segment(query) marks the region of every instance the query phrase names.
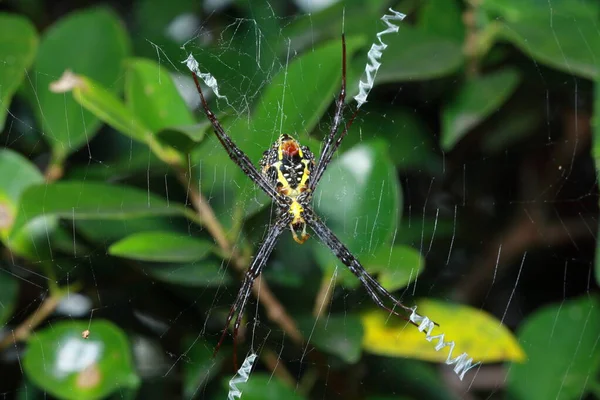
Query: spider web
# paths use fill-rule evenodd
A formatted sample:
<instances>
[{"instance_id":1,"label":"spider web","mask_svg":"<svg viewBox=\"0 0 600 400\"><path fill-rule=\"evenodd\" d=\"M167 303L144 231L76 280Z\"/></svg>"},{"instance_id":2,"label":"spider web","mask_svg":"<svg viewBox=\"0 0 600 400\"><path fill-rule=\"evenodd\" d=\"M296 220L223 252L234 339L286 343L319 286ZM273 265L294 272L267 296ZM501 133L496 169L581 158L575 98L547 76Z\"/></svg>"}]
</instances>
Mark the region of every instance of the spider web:
<instances>
[{"instance_id":1,"label":"spider web","mask_svg":"<svg viewBox=\"0 0 600 400\"><path fill-rule=\"evenodd\" d=\"M314 202L332 228L364 262L379 252L392 252L394 245L408 245L419 251L425 261L425 271L399 292L408 304L418 297L432 297L444 302L462 302L490 312L512 330L541 305L560 302L597 290L593 275L598 199L593 160L589 156L591 83L572 76L558 88L553 70L527 59L539 78L535 85L538 102L532 105L512 104L515 109L543 110L542 128L524 138L485 142L486 151L472 152L473 145L482 141L480 131L468 136L450 153L438 147L440 88L409 80L376 86L331 166L339 182L325 176ZM335 92L327 92L317 83L327 79L328 68L307 68L300 76L310 99L324 92L328 105L321 113L316 100L313 109L298 106L298 94L285 91L295 83L284 77L303 54L318 52L324 41L340 48L339 34L346 15L340 13L326 29L310 10L291 16L280 16L278 6L267 3L265 7L247 8L242 19L230 8L208 12L202 20L186 14L173 19L166 33L179 47L144 36L146 54L170 73L190 107L199 108L198 96L183 62L189 52L195 55L201 70L215 76L222 99L205 90L211 106L241 149L257 164L261 154L282 133L291 133L317 154L332 121ZM63 283L70 283L81 273L93 289L69 296L57 310L58 317L93 321L101 317L124 321L131 316L142 329L134 337L133 350L143 379L174 380L180 371L206 369L206 375L220 373L221 364L214 361L207 367L194 359L199 347L211 352L224 319L239 287L238 273L229 262L214 261L219 270L205 286L163 286L165 281L143 267L131 272L116 272L117 266L105 262L104 248L85 256L53 254L49 260L60 270ZM319 319L334 326L338 316L350 318L355 307L371 308L371 300L353 278L317 239L298 247L287 233L282 236L263 273L270 288L293 316L324 310ZM274 217L265 198L228 158L210 131L203 143L191 155L191 170L199 179L199 186L226 232L235 232L230 244L239 252L255 251ZM281 370L256 367L274 380L283 379L281 369L303 383L308 371L317 373L311 392L330 395L339 389L335 381L343 374L339 359L315 358L311 333L317 324L307 323L306 342L298 347L253 296L246 310L238 346L239 357L251 350L262 354ZM380 173L361 195L372 205L367 211L344 218L345 205L357 196L350 173L361 166L361 157L379 137L384 139L392 161L393 174ZM22 286L35 293L3 328L10 334L21 319L36 311L52 277L34 266L13 262L3 270L22 280ZM481 367L460 387L449 374L441 375L459 394L494 393L505 388L506 369L495 365ZM165 169L148 156L141 175L134 159L131 169L132 183L174 199L180 194L167 179ZM84 180L94 180L89 171L118 163L101 149L102 142L93 141L72 157ZM379 363L367 355L363 371L352 370L360 379L386 382L392 368L407 368L389 360ZM112 274L146 277L145 283L126 293L107 293L105 284ZM40 130L11 107L12 126L3 144L10 148L24 130ZM187 231L190 237L207 234L197 226L166 217L159 223ZM281 97L262 111L256 108L273 83L281 84ZM7 372L22 378L11 366L21 365L19 346L7 352ZM406 136L417 126L429 134L432 141L407 142ZM210 379L198 379L190 393L199 398L206 396ZM77 229L89 232L109 226L109 222L77 222ZM360 70L348 74L349 97L356 94ZM397 186L401 192L397 210L385 209ZM10 387L3 392L6 399L21 396L28 389ZM300 130L288 132L282 130L289 120L301 122ZM137 144L122 140L125 155L137 151ZM221 350L228 363L232 349L230 336ZM357 51L348 57L350 65L359 57L366 63L366 54ZM411 154L432 153L435 157L419 162ZM169 304L157 304L152 295L166 294ZM439 54L424 54L425 62L436 63ZM98 137L118 137L115 132L105 128ZM136 222L123 222L125 230L137 231ZM373 12L372 33L382 29ZM393 220L398 221L389 232L377 234ZM492 115L486 129L502 124ZM259 130L254 126L256 113L263 115ZM400 388L392 385L387 395L397 394ZM345 25L346 35L352 36L352 26ZM233 377L232 369L220 377Z\"/></svg>"}]
</instances>

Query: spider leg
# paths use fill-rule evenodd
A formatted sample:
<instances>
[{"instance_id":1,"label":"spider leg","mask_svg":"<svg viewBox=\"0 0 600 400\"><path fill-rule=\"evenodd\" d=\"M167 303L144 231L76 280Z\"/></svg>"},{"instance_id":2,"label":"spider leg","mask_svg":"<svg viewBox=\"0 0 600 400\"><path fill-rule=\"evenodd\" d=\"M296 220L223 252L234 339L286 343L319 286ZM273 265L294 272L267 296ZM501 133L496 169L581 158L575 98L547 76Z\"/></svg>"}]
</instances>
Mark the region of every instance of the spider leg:
<instances>
[{"instance_id":1,"label":"spider leg","mask_svg":"<svg viewBox=\"0 0 600 400\"><path fill-rule=\"evenodd\" d=\"M362 283L370 297L379 307L416 325L415 323L409 320L406 316L399 313L394 309L398 306L407 312L412 313L413 309L403 304L391 294L365 270L358 260L324 223L320 220L312 210L305 206L304 213L304 217L307 223L321 240ZM381 297L389 299L393 304L392 308L387 307Z\"/></svg>"},{"instance_id":2,"label":"spider leg","mask_svg":"<svg viewBox=\"0 0 600 400\"><path fill-rule=\"evenodd\" d=\"M260 274L276 244L278 238L287 227L291 221L292 215L288 213L281 216L269 230L261 245L256 253L250 266L244 275L244 279L235 301L230 309L222 335L213 353L213 358L218 353L234 314L237 314L234 325L234 330L233 335L235 348L237 336L243 313L255 280ZM237 364L235 349L234 350L234 364Z\"/></svg>"},{"instance_id":3,"label":"spider leg","mask_svg":"<svg viewBox=\"0 0 600 400\"><path fill-rule=\"evenodd\" d=\"M346 49L345 34L342 34L342 82L340 92L336 101L336 108L331 128L321 152L319 160L310 180L309 185L310 190L314 191L332 157L346 135L349 128L352 124L358 112L357 108L340 136L335 140L336 134L342 121L343 112L346 93Z\"/></svg>"},{"instance_id":4,"label":"spider leg","mask_svg":"<svg viewBox=\"0 0 600 400\"><path fill-rule=\"evenodd\" d=\"M208 105L201 88L198 77L194 71L191 71L197 90L200 96L202 106L206 115L213 127L215 134L230 157L254 183L260 187L271 199L281 206L285 204L282 198L276 191L260 173L241 149L239 149L225 131L217 118Z\"/></svg>"}]
</instances>

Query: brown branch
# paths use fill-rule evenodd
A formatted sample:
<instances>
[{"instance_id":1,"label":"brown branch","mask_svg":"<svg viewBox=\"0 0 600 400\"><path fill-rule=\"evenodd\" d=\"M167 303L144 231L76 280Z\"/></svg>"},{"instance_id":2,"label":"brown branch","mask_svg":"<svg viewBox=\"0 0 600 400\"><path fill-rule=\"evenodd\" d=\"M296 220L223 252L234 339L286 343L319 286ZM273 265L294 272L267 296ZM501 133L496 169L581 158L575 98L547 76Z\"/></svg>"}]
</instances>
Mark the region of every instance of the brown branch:
<instances>
[{"instance_id":1,"label":"brown branch","mask_svg":"<svg viewBox=\"0 0 600 400\"><path fill-rule=\"evenodd\" d=\"M333 294L335 282L335 273L334 276L324 273L321 281L321 285L318 293L317 294L313 308L313 316L317 318L321 317L328 309L328 305L330 302Z\"/></svg>"},{"instance_id":2,"label":"brown branch","mask_svg":"<svg viewBox=\"0 0 600 400\"><path fill-rule=\"evenodd\" d=\"M12 333L12 335L8 334L0 341L0 350L1 350L7 347L11 344L16 344L17 341L22 341L27 339L32 331L49 317L54 311L63 297L59 295L51 295L43 300L39 308L17 327Z\"/></svg>"},{"instance_id":3,"label":"brown branch","mask_svg":"<svg viewBox=\"0 0 600 400\"><path fill-rule=\"evenodd\" d=\"M273 372L273 374L279 378L279 380L289 387L294 389L296 386L296 380L287 369L284 364L279 362L280 358L275 352L269 349L265 348L261 352L261 358L269 370Z\"/></svg>"},{"instance_id":4,"label":"brown branch","mask_svg":"<svg viewBox=\"0 0 600 400\"><path fill-rule=\"evenodd\" d=\"M192 185L190 180L191 174L184 170L179 170L178 177L182 184L187 188L187 192L193 206L196 209L203 224L209 233L215 240L217 244L223 252L231 261L236 270L241 273L245 272L249 266L247 260L243 257L233 248L226 235L221 224L216 217L212 209L199 190ZM260 275L255 281L252 290L256 298L259 299L267 311L268 318L278 325L295 342L299 344L303 342L302 336L296 325L295 321L288 315L284 307L278 300L270 289L266 281L265 282Z\"/></svg>"}]
</instances>

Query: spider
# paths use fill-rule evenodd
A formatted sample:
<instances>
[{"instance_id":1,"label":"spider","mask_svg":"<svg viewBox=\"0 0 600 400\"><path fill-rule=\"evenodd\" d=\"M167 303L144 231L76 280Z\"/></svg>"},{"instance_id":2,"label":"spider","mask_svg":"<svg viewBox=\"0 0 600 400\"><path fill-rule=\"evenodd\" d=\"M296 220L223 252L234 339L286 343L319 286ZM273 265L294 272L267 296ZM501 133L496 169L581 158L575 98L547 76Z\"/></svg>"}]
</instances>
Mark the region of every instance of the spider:
<instances>
[{"instance_id":1,"label":"spider","mask_svg":"<svg viewBox=\"0 0 600 400\"><path fill-rule=\"evenodd\" d=\"M233 337L235 342L243 313L255 280L260 274L276 244L278 237L289 227L296 242L302 245L309 237L307 227L311 228L314 233L362 283L372 300L380 307L416 325L394 309L398 306L410 313L413 309L404 305L391 294L365 270L359 261L314 212L311 206L312 196L324 172L353 122L358 112L358 107L339 136L335 138L342 122L346 92L346 48L345 35L342 33L342 76L341 89L337 98L332 126L325 140L319 160L315 163L314 155L309 149L287 134L282 134L264 154L259 164L260 172L226 133L218 120L207 104L196 73L192 69L192 75L205 113L212 125L216 135L230 157L254 183L266 193L274 203L277 217L268 231L245 274L242 285L228 315L225 327L214 353L218 352L233 317L237 313L234 328ZM393 304L392 309L385 305L382 298L390 300Z\"/></svg>"}]
</instances>

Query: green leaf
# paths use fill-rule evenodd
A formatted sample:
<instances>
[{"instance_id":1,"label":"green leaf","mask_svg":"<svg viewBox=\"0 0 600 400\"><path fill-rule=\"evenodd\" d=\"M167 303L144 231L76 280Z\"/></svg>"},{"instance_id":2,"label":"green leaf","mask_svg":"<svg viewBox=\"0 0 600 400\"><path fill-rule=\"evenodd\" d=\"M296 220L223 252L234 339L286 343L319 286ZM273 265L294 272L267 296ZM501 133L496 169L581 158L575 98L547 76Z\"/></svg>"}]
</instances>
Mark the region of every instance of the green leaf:
<instances>
[{"instance_id":1,"label":"green leaf","mask_svg":"<svg viewBox=\"0 0 600 400\"><path fill-rule=\"evenodd\" d=\"M26 376L39 387L56 397L63 399L94 399L103 398L122 389L139 387L140 380L134 369L131 354L131 349L125 333L113 323L101 320L90 321L69 321L53 323L51 327L38 331L29 338L27 350L23 359L23 365ZM84 330L90 330L89 339L81 338Z\"/></svg>"},{"instance_id":2,"label":"green leaf","mask_svg":"<svg viewBox=\"0 0 600 400\"><path fill-rule=\"evenodd\" d=\"M91 114L80 107L70 96L53 93L50 89L50 84L61 76L67 70L90 77L115 93L121 92L122 63L129 52L129 41L123 25L116 15L107 8L92 8L82 11L75 12L60 20L45 32L40 43L39 50L34 66L34 88L28 88L29 100L44 133L44 138L49 141L54 153L59 159L77 150L94 136L100 126L100 121Z\"/></svg>"},{"instance_id":3,"label":"green leaf","mask_svg":"<svg viewBox=\"0 0 600 400\"><path fill-rule=\"evenodd\" d=\"M170 75L169 70L153 61L145 59L138 58L130 60L127 64L127 70L125 92L126 101L129 108L145 126L155 133L172 126L183 125L192 125L196 122L186 104L179 94Z\"/></svg>"},{"instance_id":4,"label":"green leaf","mask_svg":"<svg viewBox=\"0 0 600 400\"><path fill-rule=\"evenodd\" d=\"M391 82L428 80L441 77L455 73L462 65L464 61L460 42L456 42L449 38L437 36L402 24L398 32L381 37L388 46L381 59L381 66L376 76L375 85ZM352 63L352 69L356 71L364 71L367 57L356 57ZM349 91L352 92L352 85Z\"/></svg>"},{"instance_id":5,"label":"green leaf","mask_svg":"<svg viewBox=\"0 0 600 400\"><path fill-rule=\"evenodd\" d=\"M87 241L103 244L110 244L122 239L133 234L161 230L168 230L173 229L173 217L151 216L145 217L128 218L125 220L78 220L76 228L78 233L80 233L85 237Z\"/></svg>"},{"instance_id":6,"label":"green leaf","mask_svg":"<svg viewBox=\"0 0 600 400\"><path fill-rule=\"evenodd\" d=\"M582 18L575 20L570 16L552 14L544 18L536 17L526 18L517 22L507 22L503 24L500 33L501 37L511 42L518 47L525 53L537 61L548 66L570 74L592 79L600 77L600 36L598 32L597 19L587 18Z\"/></svg>"},{"instance_id":7,"label":"green leaf","mask_svg":"<svg viewBox=\"0 0 600 400\"><path fill-rule=\"evenodd\" d=\"M170 231L154 231L133 234L111 245L108 250L109 254L116 256L142 261L163 262L193 262L198 261L206 257L213 248L213 244L207 241Z\"/></svg>"},{"instance_id":8,"label":"green leaf","mask_svg":"<svg viewBox=\"0 0 600 400\"><path fill-rule=\"evenodd\" d=\"M140 142L145 143L148 137L152 135L151 130L130 110L125 105L116 95L102 85L86 77L77 75L66 74L61 78L60 83L64 82L66 90L72 90L74 99L86 109L91 112L98 118L120 132Z\"/></svg>"},{"instance_id":9,"label":"green leaf","mask_svg":"<svg viewBox=\"0 0 600 400\"><path fill-rule=\"evenodd\" d=\"M373 257L365 257L364 262L369 268L369 272L378 272L378 281L390 292L406 287L411 281L418 277L424 268L425 260L418 251L411 247L402 245L389 248L382 247Z\"/></svg>"},{"instance_id":10,"label":"green leaf","mask_svg":"<svg viewBox=\"0 0 600 400\"><path fill-rule=\"evenodd\" d=\"M0 64L0 133L3 131L6 118L12 97L24 78L27 70L33 61L38 45L38 36L34 26L26 19L20 16L4 13L0 13L0 59L3 60Z\"/></svg>"},{"instance_id":11,"label":"green leaf","mask_svg":"<svg viewBox=\"0 0 600 400\"><path fill-rule=\"evenodd\" d=\"M495 318L483 311L468 306L437 301L425 299L418 302L418 314L429 318L439 324L432 332L432 336L444 333L446 341L455 341L455 347L452 353L452 359L465 352L477 362L496 362L510 360L523 362L525 355L519 344L508 328L503 325ZM389 313L380 309L376 309L363 314L362 320L365 332L363 342L364 350L374 354L395 357L409 357L428 361L443 362L448 358L448 347L436 352L435 348L436 340L432 342L427 341L424 334L415 327L397 318L389 318Z\"/></svg>"},{"instance_id":12,"label":"green leaf","mask_svg":"<svg viewBox=\"0 0 600 400\"><path fill-rule=\"evenodd\" d=\"M462 86L457 94L442 112L442 123L441 146L445 151L449 151L472 129L493 113L499 109L515 90L520 80L519 74L515 69L508 68L469 80Z\"/></svg>"},{"instance_id":13,"label":"green leaf","mask_svg":"<svg viewBox=\"0 0 600 400\"><path fill-rule=\"evenodd\" d=\"M278 379L272 379L271 374L261 373L251 373L247 382L237 384L237 386L242 393L242 400L279 400L283 399L288 400L304 400L306 398L300 394L293 388L288 387ZM225 379L223 382L223 387L228 388L229 384L229 379Z\"/></svg>"},{"instance_id":14,"label":"green leaf","mask_svg":"<svg viewBox=\"0 0 600 400\"><path fill-rule=\"evenodd\" d=\"M18 299L17 296L19 287L17 279L7 271L0 267L0 328L3 328L6 322L11 316Z\"/></svg>"},{"instance_id":15,"label":"green leaf","mask_svg":"<svg viewBox=\"0 0 600 400\"><path fill-rule=\"evenodd\" d=\"M17 254L32 260L48 259L52 255L48 243L48 237L55 228L57 222L55 217L45 216L29 223L25 226L15 227L16 215L21 206L20 197L27 188L45 181L40 171L30 161L14 151L3 148L0 152L0 169L3 177L0 181L0 239L9 249Z\"/></svg>"},{"instance_id":16,"label":"green leaf","mask_svg":"<svg viewBox=\"0 0 600 400\"><path fill-rule=\"evenodd\" d=\"M598 332L600 332L600 303L597 298L586 295L577 299L546 307L529 316L518 332L519 340L528 356L527 364L514 364L509 368L508 383L509 392L516 398L539 399L574 399L585 398L592 384L588 380L596 380L600 369L600 352L598 352Z\"/></svg>"},{"instance_id":17,"label":"green leaf","mask_svg":"<svg viewBox=\"0 0 600 400\"><path fill-rule=\"evenodd\" d=\"M375 252L390 241L397 225L402 207L401 192L395 169L388 155L386 143L382 141L365 142L355 146L333 161L328 167L316 192L314 205L318 214L347 247L361 260L366 256ZM317 256L321 265L330 267L340 262L325 245L319 244L317 248ZM357 279L344 268L340 277L346 285L357 285Z\"/></svg>"},{"instance_id":18,"label":"green leaf","mask_svg":"<svg viewBox=\"0 0 600 400\"><path fill-rule=\"evenodd\" d=\"M462 12L458 0L427 0L421 8L419 12L417 25L421 31L436 35L440 37L446 37L460 43L464 42L465 28L462 18Z\"/></svg>"},{"instance_id":19,"label":"green leaf","mask_svg":"<svg viewBox=\"0 0 600 400\"><path fill-rule=\"evenodd\" d=\"M296 320L301 331L306 338L310 338L310 342L318 349L327 353L335 355L347 363L353 364L359 361L362 352L361 345L363 337L363 328L359 317L351 314L345 315L332 315L316 320L312 317L301 317Z\"/></svg>"},{"instance_id":20,"label":"green leaf","mask_svg":"<svg viewBox=\"0 0 600 400\"><path fill-rule=\"evenodd\" d=\"M158 158L169 164L178 164L181 160L181 156L177 151L167 144L163 144L155 140L154 133L115 95L101 85L86 77L72 74L67 71L56 84L55 91L72 91L75 101L103 121L122 133L140 142L147 144Z\"/></svg>"},{"instance_id":21,"label":"green leaf","mask_svg":"<svg viewBox=\"0 0 600 400\"><path fill-rule=\"evenodd\" d=\"M172 284L189 287L219 287L224 284L228 284L233 281L231 277L222 267L223 261L212 257L210 257L195 263L171 264L157 264L145 265L143 268L144 272L160 281Z\"/></svg>"},{"instance_id":22,"label":"green leaf","mask_svg":"<svg viewBox=\"0 0 600 400\"><path fill-rule=\"evenodd\" d=\"M81 181L70 181L29 187L23 194L21 198L19 211L13 229L17 230L30 221L40 216L56 216L69 219L124 219L147 216L172 215L184 215L186 210L183 206L170 204L164 199L146 191L131 187L101 183Z\"/></svg>"}]
</instances>

